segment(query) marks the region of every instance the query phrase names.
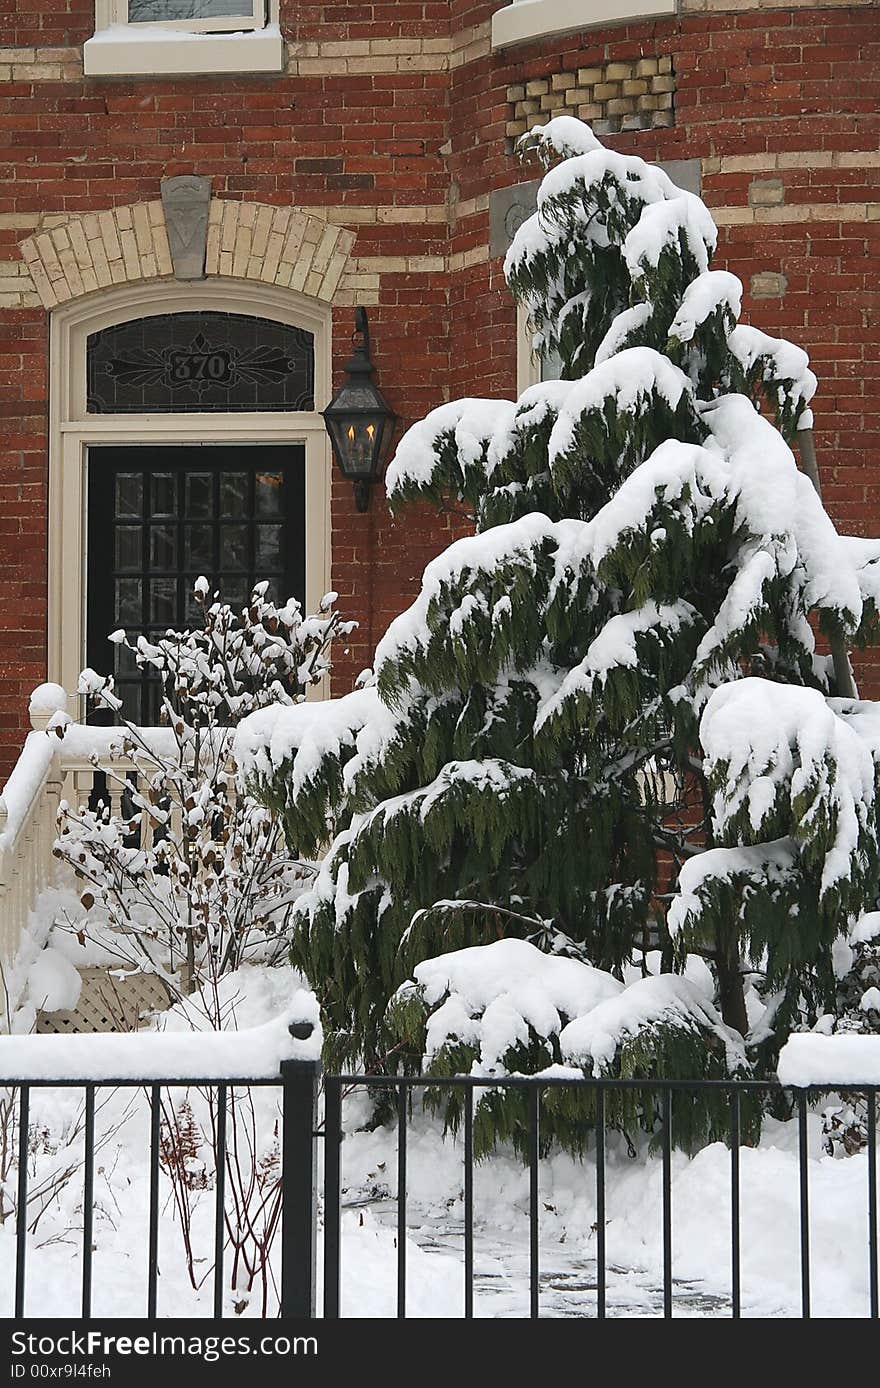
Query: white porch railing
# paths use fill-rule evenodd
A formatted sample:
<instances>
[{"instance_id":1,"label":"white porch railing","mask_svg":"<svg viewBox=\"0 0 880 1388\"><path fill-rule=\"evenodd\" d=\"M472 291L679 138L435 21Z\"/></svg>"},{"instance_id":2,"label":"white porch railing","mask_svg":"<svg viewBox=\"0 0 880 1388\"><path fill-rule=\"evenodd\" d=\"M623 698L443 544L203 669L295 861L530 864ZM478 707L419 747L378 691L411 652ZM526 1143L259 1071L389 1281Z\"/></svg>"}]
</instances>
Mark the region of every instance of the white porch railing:
<instances>
[{"instance_id":1,"label":"white porch railing","mask_svg":"<svg viewBox=\"0 0 880 1388\"><path fill-rule=\"evenodd\" d=\"M33 692L29 711L32 730L27 736L21 753L0 795L0 967L11 1005L16 1005L14 968L24 930L41 891L54 880L53 844L57 836L57 812L62 799L76 807L88 802L98 774L107 773L107 790L112 813L120 813L126 780L135 786L138 780L130 760L112 751L120 743L120 728L68 724L63 740L48 729L56 712L66 712L67 696L59 686L46 685ZM173 735L168 728L141 729L148 744L165 754L174 751ZM141 817L141 832L145 837L152 830L146 816Z\"/></svg>"}]
</instances>

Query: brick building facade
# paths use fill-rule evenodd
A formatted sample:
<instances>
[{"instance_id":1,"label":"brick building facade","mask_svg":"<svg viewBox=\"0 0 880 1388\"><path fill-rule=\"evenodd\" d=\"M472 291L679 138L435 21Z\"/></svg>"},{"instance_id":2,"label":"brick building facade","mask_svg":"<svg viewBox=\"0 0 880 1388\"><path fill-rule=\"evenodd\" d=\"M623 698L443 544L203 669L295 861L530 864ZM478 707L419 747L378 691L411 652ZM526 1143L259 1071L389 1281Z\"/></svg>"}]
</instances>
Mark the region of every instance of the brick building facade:
<instances>
[{"instance_id":1,"label":"brick building facade","mask_svg":"<svg viewBox=\"0 0 880 1388\"><path fill-rule=\"evenodd\" d=\"M745 284L744 316L768 332L789 335L808 350L820 379L815 432L827 504L842 530L880 535L877 283L880 253L880 10L870 3L821 5L733 0L539 0L527 6L479 0L365 0L257 5L251 35L125 32L125 0L68 0L51 14L32 0L15 0L4 20L0 67L0 769L5 772L20 746L30 688L47 677L67 684L89 655L89 620L114 567L110 529L90 507L110 463L151 485L151 469L169 474L197 443L218 450L204 467L251 467L256 447L298 451L306 477L293 524L309 600L330 585L360 627L335 667L339 687L348 687L390 619L414 595L424 563L449 540L452 520L416 509L392 524L378 489L364 515L331 463L319 415L348 355L355 304L368 308L378 382L405 425L457 394L513 394L532 369L502 273L503 244L529 197L509 190L536 177L511 154L513 138L528 123L561 110L581 114L614 148L681 165L710 207L721 231L715 267L733 269ZM170 408L95 412L87 381L93 341L122 323L182 315L258 320L310 336L315 361L311 399L288 415L273 397L267 410ZM211 180L203 275L177 279L161 182L183 174ZM863 690L880 695L880 672L862 666ZM142 548L138 582L151 584L150 555Z\"/></svg>"}]
</instances>

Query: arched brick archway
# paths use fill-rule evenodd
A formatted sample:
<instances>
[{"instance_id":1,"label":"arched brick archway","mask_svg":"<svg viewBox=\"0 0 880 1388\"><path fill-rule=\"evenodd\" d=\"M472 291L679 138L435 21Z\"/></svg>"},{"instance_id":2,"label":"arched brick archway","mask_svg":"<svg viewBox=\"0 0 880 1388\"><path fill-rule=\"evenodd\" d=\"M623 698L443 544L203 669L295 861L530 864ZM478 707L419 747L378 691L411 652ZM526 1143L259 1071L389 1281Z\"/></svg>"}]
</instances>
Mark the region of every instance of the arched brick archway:
<instances>
[{"instance_id":1,"label":"arched brick archway","mask_svg":"<svg viewBox=\"0 0 880 1388\"><path fill-rule=\"evenodd\" d=\"M356 234L297 208L213 198L209 206L205 276L246 280L291 289L327 305L347 290L346 273ZM45 308L50 310L86 295L118 285L174 278L163 203L158 200L76 215L21 242L20 249L35 290Z\"/></svg>"}]
</instances>

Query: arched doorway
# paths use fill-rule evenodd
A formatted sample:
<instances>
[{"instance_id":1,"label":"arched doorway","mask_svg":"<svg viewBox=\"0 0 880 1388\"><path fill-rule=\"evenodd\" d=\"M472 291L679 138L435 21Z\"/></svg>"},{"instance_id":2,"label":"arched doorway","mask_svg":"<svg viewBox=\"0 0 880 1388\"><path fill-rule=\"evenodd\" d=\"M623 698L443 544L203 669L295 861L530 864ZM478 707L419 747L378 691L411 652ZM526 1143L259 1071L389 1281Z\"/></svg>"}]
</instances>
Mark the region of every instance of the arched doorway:
<instances>
[{"instance_id":1,"label":"arched doorway","mask_svg":"<svg viewBox=\"0 0 880 1388\"><path fill-rule=\"evenodd\" d=\"M279 286L215 279L190 286L169 282L121 286L56 309L52 314L49 509L49 678L73 690L84 663L103 671L126 656L104 640L115 627L154 631L186 622L193 578L203 572L237 603L251 582L268 577L278 597L297 596L312 610L330 584L329 450L319 408L330 394L330 312L327 306ZM149 721L153 710L136 671L117 669L133 716Z\"/></svg>"}]
</instances>

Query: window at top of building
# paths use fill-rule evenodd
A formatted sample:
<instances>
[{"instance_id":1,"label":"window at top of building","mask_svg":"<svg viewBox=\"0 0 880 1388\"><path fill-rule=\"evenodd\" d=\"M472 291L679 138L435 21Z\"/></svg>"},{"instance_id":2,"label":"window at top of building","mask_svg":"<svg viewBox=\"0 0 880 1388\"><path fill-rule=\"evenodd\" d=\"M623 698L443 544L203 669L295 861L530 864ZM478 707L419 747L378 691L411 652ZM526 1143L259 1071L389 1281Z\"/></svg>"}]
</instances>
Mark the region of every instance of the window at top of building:
<instances>
[{"instance_id":1,"label":"window at top of building","mask_svg":"<svg viewBox=\"0 0 880 1388\"><path fill-rule=\"evenodd\" d=\"M95 34L83 44L84 69L87 76L194 75L283 72L285 64L285 48L279 25L279 0L95 0Z\"/></svg>"}]
</instances>

